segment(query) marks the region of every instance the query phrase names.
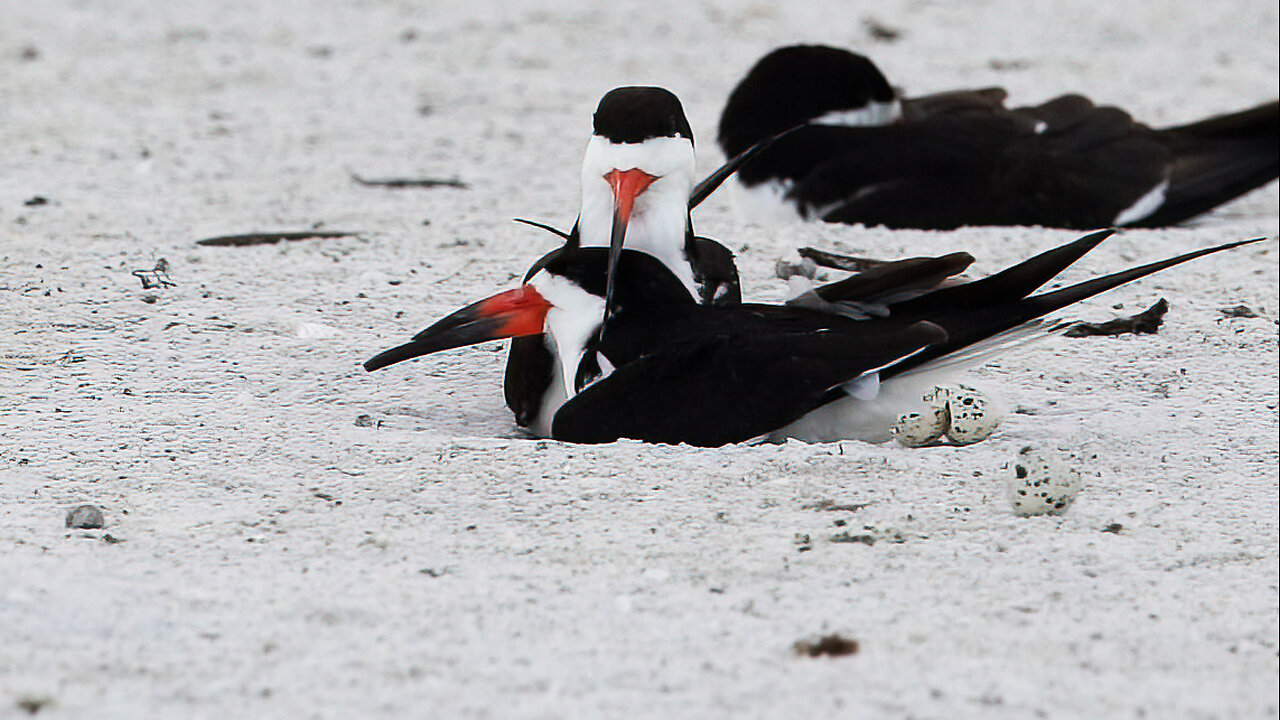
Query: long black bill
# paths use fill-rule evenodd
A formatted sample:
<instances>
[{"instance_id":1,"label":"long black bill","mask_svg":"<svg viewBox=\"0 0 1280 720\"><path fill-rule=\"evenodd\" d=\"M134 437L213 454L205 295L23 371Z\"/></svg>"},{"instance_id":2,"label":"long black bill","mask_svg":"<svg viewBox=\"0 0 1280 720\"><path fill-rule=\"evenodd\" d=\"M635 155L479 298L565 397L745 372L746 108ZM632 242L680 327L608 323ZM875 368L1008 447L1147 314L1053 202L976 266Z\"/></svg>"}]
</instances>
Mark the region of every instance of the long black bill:
<instances>
[{"instance_id":1,"label":"long black bill","mask_svg":"<svg viewBox=\"0 0 1280 720\"><path fill-rule=\"evenodd\" d=\"M364 369L371 372L402 361L441 351L497 339L542 333L549 304L533 287L525 286L484 299L454 312L415 335L410 342L380 353L363 364Z\"/></svg>"}]
</instances>

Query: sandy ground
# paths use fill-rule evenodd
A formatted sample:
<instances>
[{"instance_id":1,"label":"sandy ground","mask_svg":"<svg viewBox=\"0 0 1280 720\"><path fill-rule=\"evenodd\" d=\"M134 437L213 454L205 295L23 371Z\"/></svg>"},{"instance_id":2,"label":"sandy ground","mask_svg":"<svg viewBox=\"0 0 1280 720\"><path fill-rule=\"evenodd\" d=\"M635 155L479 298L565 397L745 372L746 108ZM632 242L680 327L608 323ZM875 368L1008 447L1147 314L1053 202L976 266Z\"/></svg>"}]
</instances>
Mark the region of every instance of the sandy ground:
<instances>
[{"instance_id":1,"label":"sandy ground","mask_svg":"<svg viewBox=\"0 0 1280 720\"><path fill-rule=\"evenodd\" d=\"M1280 27L1274 2L1159 1L1094 4L995 0L979 3L562 2L541 7L509 2L0 2L0 717L215 718L487 717L492 718L1275 718L1278 712L1277 247L1274 241L1179 268L1089 302L1073 315L1098 320L1169 298L1167 325L1157 336L1052 341L1009 356L975 374L1015 409L994 438L973 447L914 450L854 442L704 449L623 444L581 448L520 437L500 399L502 346L470 348L367 376L358 363L463 303L506 287L554 238L509 222L516 215L572 223L580 155L597 98L616 84L662 83L684 98L706 172L721 160L711 141L722 100L751 62L776 45L810 39L868 51L895 83L917 92L1002 83L1020 103L1078 89L1155 124L1181 122L1275 97ZM977 228L947 234L813 226L774 229L745 225L717 195L695 217L698 228L737 249L749 297L780 298L772 264L801 244L894 255L968 248L985 274L1073 236L1060 230ZM1280 206L1275 183L1185 229L1125 232L1078 264L1068 281L1243 236L1277 236ZM999 470L1025 444L1072 453L1088 484L1064 518L1015 518L1002 493ZM318 226L359 236L246 248L197 247L198 237ZM348 175L459 177L470 189L392 190L356 186ZM802 658L792 644L831 633L859 641L857 654ZM63 516L81 502L105 508L105 530L66 531ZM167 259L176 287L145 291L131 272ZM896 41L874 40L867 20L901 31ZM1261 317L1228 319L1220 310L1242 303ZM831 542L841 532L873 536L875 544Z\"/></svg>"}]
</instances>

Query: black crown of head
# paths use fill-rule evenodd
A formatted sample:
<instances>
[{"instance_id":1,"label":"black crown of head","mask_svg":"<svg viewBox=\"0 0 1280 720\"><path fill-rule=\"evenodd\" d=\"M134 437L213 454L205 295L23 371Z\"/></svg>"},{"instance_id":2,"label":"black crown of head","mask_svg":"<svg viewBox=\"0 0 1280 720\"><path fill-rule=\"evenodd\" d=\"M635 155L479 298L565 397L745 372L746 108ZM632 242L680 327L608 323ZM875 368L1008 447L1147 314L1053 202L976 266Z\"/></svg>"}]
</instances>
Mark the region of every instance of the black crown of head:
<instances>
[{"instance_id":1,"label":"black crown of head","mask_svg":"<svg viewBox=\"0 0 1280 720\"><path fill-rule=\"evenodd\" d=\"M616 143L639 143L655 137L682 137L693 141L691 128L678 98L668 90L656 87L621 87L610 91L601 100L593 118L594 133Z\"/></svg>"}]
</instances>

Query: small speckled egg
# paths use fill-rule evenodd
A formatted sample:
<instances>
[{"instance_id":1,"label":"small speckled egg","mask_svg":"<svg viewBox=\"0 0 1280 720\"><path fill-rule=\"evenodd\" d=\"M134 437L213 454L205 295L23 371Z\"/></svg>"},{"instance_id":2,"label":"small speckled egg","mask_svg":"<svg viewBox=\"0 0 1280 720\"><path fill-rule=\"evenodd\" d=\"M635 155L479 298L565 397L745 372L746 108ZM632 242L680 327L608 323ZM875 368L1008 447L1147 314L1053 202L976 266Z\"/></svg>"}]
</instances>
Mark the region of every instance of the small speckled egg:
<instances>
[{"instance_id":1,"label":"small speckled egg","mask_svg":"<svg viewBox=\"0 0 1280 720\"><path fill-rule=\"evenodd\" d=\"M957 385L948 389L946 403L950 421L950 425L946 432L948 438L958 445L966 445L976 443L989 437L999 425L1001 419L987 396L974 388L964 385Z\"/></svg>"},{"instance_id":2,"label":"small speckled egg","mask_svg":"<svg viewBox=\"0 0 1280 720\"><path fill-rule=\"evenodd\" d=\"M947 404L947 390L942 387L936 387L921 398L927 404L924 409L900 415L890 429L891 434L901 444L907 447L920 447L937 441L945 434L949 426L949 418Z\"/></svg>"},{"instance_id":3,"label":"small speckled egg","mask_svg":"<svg viewBox=\"0 0 1280 720\"><path fill-rule=\"evenodd\" d=\"M1024 446L1014 462L1005 470L1008 493L1014 514L1022 516L1065 513L1075 499L1083 484L1080 473L1068 465L1055 453Z\"/></svg>"}]
</instances>

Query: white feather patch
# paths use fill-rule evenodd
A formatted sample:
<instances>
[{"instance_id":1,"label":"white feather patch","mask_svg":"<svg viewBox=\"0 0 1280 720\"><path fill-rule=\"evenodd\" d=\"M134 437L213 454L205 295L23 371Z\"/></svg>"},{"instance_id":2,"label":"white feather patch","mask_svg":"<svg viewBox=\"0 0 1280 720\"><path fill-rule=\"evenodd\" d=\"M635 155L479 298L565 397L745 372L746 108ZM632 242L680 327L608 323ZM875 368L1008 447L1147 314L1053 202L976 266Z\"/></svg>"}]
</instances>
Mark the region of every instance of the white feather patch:
<instances>
[{"instance_id":1,"label":"white feather patch","mask_svg":"<svg viewBox=\"0 0 1280 720\"><path fill-rule=\"evenodd\" d=\"M796 203L787 197L792 185L791 180L773 179L749 186L744 184L735 176L729 182L734 207L741 216L748 221L762 225L767 225L804 222Z\"/></svg>"},{"instance_id":2,"label":"white feather patch","mask_svg":"<svg viewBox=\"0 0 1280 720\"><path fill-rule=\"evenodd\" d=\"M809 124L850 127L863 127L887 125L897 121L901 116L901 105L897 99L886 102L870 102L863 108L839 110L832 111L809 121Z\"/></svg>"},{"instance_id":3,"label":"white feather patch","mask_svg":"<svg viewBox=\"0 0 1280 720\"><path fill-rule=\"evenodd\" d=\"M1124 225L1142 220L1150 216L1164 204L1169 186L1169 180L1165 179L1137 200L1133 205L1119 213L1113 223L1115 225Z\"/></svg>"}]
</instances>

